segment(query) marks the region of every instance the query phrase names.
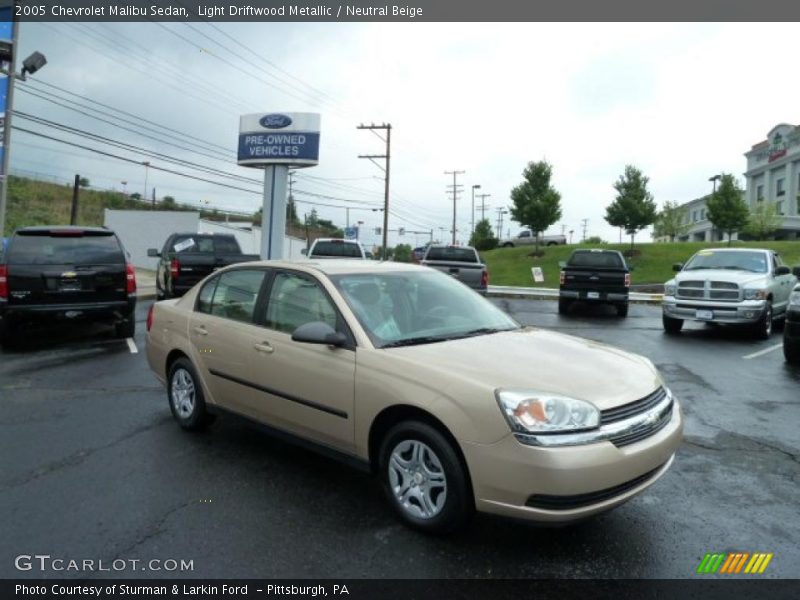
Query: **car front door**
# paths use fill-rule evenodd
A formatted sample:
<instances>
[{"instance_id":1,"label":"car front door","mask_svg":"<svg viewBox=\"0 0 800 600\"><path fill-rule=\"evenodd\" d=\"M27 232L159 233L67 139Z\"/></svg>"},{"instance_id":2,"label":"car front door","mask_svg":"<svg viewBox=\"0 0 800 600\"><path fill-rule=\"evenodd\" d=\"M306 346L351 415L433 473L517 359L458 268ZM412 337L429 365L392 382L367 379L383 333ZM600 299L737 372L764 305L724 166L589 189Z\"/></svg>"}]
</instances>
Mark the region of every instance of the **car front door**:
<instances>
[{"instance_id":1,"label":"car front door","mask_svg":"<svg viewBox=\"0 0 800 600\"><path fill-rule=\"evenodd\" d=\"M339 347L296 342L291 339L292 332L299 326L309 322L322 321L352 338L348 328L327 293L316 279L307 274L288 270L279 270L274 275L269 286L262 314L256 317L260 327L258 346L251 354L251 380L262 394L258 408L260 419L279 428L345 452L352 452L354 443L354 410L355 344Z\"/></svg>"},{"instance_id":2,"label":"car front door","mask_svg":"<svg viewBox=\"0 0 800 600\"><path fill-rule=\"evenodd\" d=\"M795 276L790 273L784 275L774 276L776 290L773 297L774 298L773 305L774 309L777 314L782 314L786 309L789 297L796 281ZM773 275L778 267L784 266L781 257L776 253L772 253L772 269Z\"/></svg>"}]
</instances>

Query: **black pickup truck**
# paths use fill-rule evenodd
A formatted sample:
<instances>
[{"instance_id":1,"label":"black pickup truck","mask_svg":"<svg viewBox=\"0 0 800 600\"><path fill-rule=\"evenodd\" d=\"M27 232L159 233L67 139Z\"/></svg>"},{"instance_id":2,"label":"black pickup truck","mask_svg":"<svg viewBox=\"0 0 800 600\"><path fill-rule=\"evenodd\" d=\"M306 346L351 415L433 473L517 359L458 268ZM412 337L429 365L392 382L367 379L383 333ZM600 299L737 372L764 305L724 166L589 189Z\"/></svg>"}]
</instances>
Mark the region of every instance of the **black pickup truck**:
<instances>
[{"instance_id":1,"label":"black pickup truck","mask_svg":"<svg viewBox=\"0 0 800 600\"><path fill-rule=\"evenodd\" d=\"M19 325L37 321L65 321L80 320L115 324L117 337L125 338L134 336L135 326L136 282L134 268L127 260L125 251L120 241L113 231L100 227L50 226L18 228L5 249L0 248L0 343L4 344L13 340Z\"/></svg>"},{"instance_id":2,"label":"black pickup truck","mask_svg":"<svg viewBox=\"0 0 800 600\"><path fill-rule=\"evenodd\" d=\"M559 314L567 314L572 303L576 301L611 304L615 306L619 317L626 317L628 313L630 284L631 280L630 273L633 268L628 266L623 256L619 251L599 249L580 249L573 252L567 261L561 264L559 299Z\"/></svg>"},{"instance_id":3,"label":"black pickup truck","mask_svg":"<svg viewBox=\"0 0 800 600\"><path fill-rule=\"evenodd\" d=\"M232 264L260 260L260 256L255 254L243 254L235 236L228 234L174 233L168 237L161 251L153 248L148 250L148 256L160 258L157 269L156 282L156 294L158 300L181 296L213 271Z\"/></svg>"}]
</instances>

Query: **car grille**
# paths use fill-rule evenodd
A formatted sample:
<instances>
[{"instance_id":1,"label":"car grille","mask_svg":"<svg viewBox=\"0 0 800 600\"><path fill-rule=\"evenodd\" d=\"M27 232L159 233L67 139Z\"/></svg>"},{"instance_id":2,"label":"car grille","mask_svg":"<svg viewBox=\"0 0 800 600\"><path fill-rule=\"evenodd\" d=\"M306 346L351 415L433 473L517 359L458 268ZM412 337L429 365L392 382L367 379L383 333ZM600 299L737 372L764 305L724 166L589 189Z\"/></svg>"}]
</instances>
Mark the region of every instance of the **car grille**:
<instances>
[{"instance_id":1,"label":"car grille","mask_svg":"<svg viewBox=\"0 0 800 600\"><path fill-rule=\"evenodd\" d=\"M640 476L619 485L594 492L567 496L545 495L531 495L526 502L526 506L536 508L551 510L567 510L579 508L603 502L612 499L633 489L653 478L658 471L663 468L663 464Z\"/></svg>"},{"instance_id":2,"label":"car grille","mask_svg":"<svg viewBox=\"0 0 800 600\"><path fill-rule=\"evenodd\" d=\"M734 302L741 300L741 293L739 287L736 283L720 281L704 281L689 280L678 283L677 297L685 299L698 300L706 299L713 300L729 301Z\"/></svg>"},{"instance_id":3,"label":"car grille","mask_svg":"<svg viewBox=\"0 0 800 600\"><path fill-rule=\"evenodd\" d=\"M649 396L625 405L601 411L601 426L624 420L646 412L650 410L664 400L667 394L666 388L661 387ZM672 417L674 401L670 400L658 417L653 420L644 422L633 430L629 430L608 439L616 446L621 447L635 443L653 435L665 427L670 421Z\"/></svg>"}]
</instances>

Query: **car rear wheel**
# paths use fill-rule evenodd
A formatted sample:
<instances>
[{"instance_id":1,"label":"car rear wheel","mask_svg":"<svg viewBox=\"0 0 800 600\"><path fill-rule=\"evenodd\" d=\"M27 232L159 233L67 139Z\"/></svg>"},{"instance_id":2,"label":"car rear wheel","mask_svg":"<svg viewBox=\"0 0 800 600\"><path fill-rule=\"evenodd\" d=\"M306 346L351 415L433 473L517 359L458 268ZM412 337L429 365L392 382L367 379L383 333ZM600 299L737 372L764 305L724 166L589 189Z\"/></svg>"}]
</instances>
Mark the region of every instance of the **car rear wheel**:
<instances>
[{"instance_id":1,"label":"car rear wheel","mask_svg":"<svg viewBox=\"0 0 800 600\"><path fill-rule=\"evenodd\" d=\"M673 335L680 333L683 326L684 321L681 319L675 319L664 315L662 318L664 331L668 334Z\"/></svg>"},{"instance_id":2,"label":"car rear wheel","mask_svg":"<svg viewBox=\"0 0 800 600\"><path fill-rule=\"evenodd\" d=\"M753 334L756 339L762 340L766 340L771 337L773 325L773 311L771 302L767 301L767 303L763 314L753 326Z\"/></svg>"},{"instance_id":3,"label":"car rear wheel","mask_svg":"<svg viewBox=\"0 0 800 600\"><path fill-rule=\"evenodd\" d=\"M629 308L628 302L624 304L620 304L616 305L616 310L618 317L624 318L628 316L628 312Z\"/></svg>"},{"instance_id":4,"label":"car rear wheel","mask_svg":"<svg viewBox=\"0 0 800 600\"><path fill-rule=\"evenodd\" d=\"M128 318L120 321L115 324L115 337L123 339L132 338L135 334L135 318L133 314Z\"/></svg>"},{"instance_id":5,"label":"car rear wheel","mask_svg":"<svg viewBox=\"0 0 800 600\"><path fill-rule=\"evenodd\" d=\"M786 362L796 365L800 365L800 341L796 341L792 342L784 333L783 347L783 351Z\"/></svg>"},{"instance_id":6,"label":"car rear wheel","mask_svg":"<svg viewBox=\"0 0 800 600\"><path fill-rule=\"evenodd\" d=\"M514 246L514 244L510 242L507 242L503 244L502 247L507 248L515 247Z\"/></svg>"},{"instance_id":7,"label":"car rear wheel","mask_svg":"<svg viewBox=\"0 0 800 600\"><path fill-rule=\"evenodd\" d=\"M567 315L572 302L570 299L559 298L558 305L558 310L559 314L563 315Z\"/></svg>"},{"instance_id":8,"label":"car rear wheel","mask_svg":"<svg viewBox=\"0 0 800 600\"><path fill-rule=\"evenodd\" d=\"M394 426L386 435L381 446L379 465L383 486L391 504L403 520L412 527L430 533L449 533L464 525L473 511L472 497L465 469L456 451L444 435L426 423L415 421L405 421Z\"/></svg>"},{"instance_id":9,"label":"car rear wheel","mask_svg":"<svg viewBox=\"0 0 800 600\"><path fill-rule=\"evenodd\" d=\"M207 411L202 388L196 375L195 369L187 358L179 358L172 365L169 372L168 387L168 397L171 411L174 417L181 427L187 430L200 430L214 419Z\"/></svg>"},{"instance_id":10,"label":"car rear wheel","mask_svg":"<svg viewBox=\"0 0 800 600\"><path fill-rule=\"evenodd\" d=\"M0 321L0 346L6 346L10 344L12 335L13 327L11 322L7 317Z\"/></svg>"}]
</instances>

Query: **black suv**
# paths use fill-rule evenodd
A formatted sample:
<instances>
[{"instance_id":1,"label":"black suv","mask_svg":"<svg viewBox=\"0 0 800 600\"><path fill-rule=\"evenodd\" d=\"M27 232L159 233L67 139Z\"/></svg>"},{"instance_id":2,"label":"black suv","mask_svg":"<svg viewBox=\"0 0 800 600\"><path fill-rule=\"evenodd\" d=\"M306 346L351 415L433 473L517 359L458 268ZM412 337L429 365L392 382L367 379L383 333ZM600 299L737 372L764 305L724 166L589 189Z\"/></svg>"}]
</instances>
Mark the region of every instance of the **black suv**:
<instances>
[{"instance_id":1,"label":"black suv","mask_svg":"<svg viewBox=\"0 0 800 600\"><path fill-rule=\"evenodd\" d=\"M4 251L0 250L0 343L5 343L12 339L15 329L22 323L45 319L58 320L84 319L95 322L114 323L116 336L122 338L133 337L135 326L136 283L133 266L127 262L124 248L114 232L105 228L66 226L47 227L28 227L17 230Z\"/></svg>"}]
</instances>

